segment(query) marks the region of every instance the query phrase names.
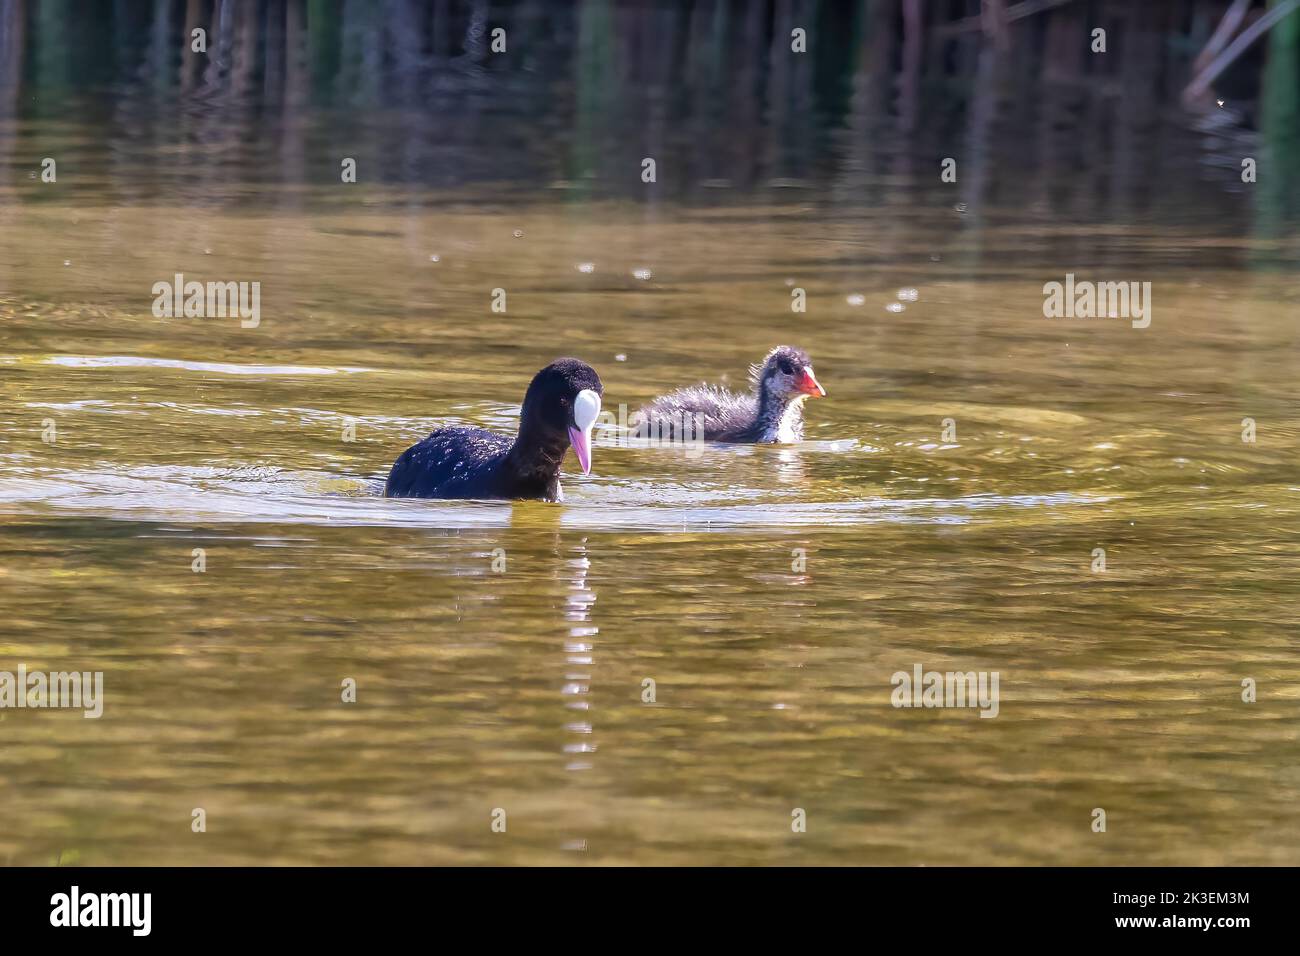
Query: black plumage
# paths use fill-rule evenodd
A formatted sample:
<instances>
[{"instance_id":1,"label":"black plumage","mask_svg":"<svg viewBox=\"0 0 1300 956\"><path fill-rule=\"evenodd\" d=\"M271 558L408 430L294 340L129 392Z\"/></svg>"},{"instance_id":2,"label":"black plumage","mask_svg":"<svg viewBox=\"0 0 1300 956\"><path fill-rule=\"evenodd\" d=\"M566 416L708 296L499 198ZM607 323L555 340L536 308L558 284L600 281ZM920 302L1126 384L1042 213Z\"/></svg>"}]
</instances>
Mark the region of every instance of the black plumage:
<instances>
[{"instance_id":1,"label":"black plumage","mask_svg":"<svg viewBox=\"0 0 1300 956\"><path fill-rule=\"evenodd\" d=\"M513 439L480 428L461 426L440 428L401 454L391 469L384 492L387 497L519 499L563 500L559 479L562 460L572 444L585 471L589 469L591 425L599 410L603 387L595 370L578 359L560 359L538 372L528 387L521 409L519 431Z\"/></svg>"}]
</instances>

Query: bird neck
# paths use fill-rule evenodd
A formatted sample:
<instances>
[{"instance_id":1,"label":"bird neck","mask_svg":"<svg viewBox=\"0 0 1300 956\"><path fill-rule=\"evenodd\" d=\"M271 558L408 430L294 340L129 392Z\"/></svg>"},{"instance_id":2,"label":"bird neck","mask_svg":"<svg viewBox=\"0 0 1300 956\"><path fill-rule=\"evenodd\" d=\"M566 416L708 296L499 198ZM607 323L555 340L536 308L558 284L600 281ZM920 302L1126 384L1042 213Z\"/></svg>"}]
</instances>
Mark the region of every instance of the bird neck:
<instances>
[{"instance_id":1,"label":"bird neck","mask_svg":"<svg viewBox=\"0 0 1300 956\"><path fill-rule=\"evenodd\" d=\"M507 466L521 477L534 480L550 480L558 477L562 461L569 445L567 435L558 433L529 417L524 417L515 440L507 456Z\"/></svg>"},{"instance_id":2,"label":"bird neck","mask_svg":"<svg viewBox=\"0 0 1300 956\"><path fill-rule=\"evenodd\" d=\"M803 403L807 396L802 394L788 395L775 395L761 387L758 399L758 413L757 426L763 441L786 442L798 441L802 436L802 411Z\"/></svg>"}]
</instances>

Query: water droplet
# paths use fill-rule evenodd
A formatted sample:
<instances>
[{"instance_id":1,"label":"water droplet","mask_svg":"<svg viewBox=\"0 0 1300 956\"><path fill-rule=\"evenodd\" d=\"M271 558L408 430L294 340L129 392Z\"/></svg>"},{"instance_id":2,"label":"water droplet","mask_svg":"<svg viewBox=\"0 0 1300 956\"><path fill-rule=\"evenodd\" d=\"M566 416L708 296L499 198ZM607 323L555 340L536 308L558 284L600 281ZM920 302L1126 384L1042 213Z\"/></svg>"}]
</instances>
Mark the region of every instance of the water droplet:
<instances>
[{"instance_id":1,"label":"water droplet","mask_svg":"<svg viewBox=\"0 0 1300 956\"><path fill-rule=\"evenodd\" d=\"M854 293L846 296L846 302L851 306L857 307L863 305L865 302L865 295L858 293Z\"/></svg>"},{"instance_id":2,"label":"water droplet","mask_svg":"<svg viewBox=\"0 0 1300 956\"><path fill-rule=\"evenodd\" d=\"M651 279L653 275L652 271L647 268L639 268L632 271L632 275L636 278L643 281Z\"/></svg>"},{"instance_id":3,"label":"water droplet","mask_svg":"<svg viewBox=\"0 0 1300 956\"><path fill-rule=\"evenodd\" d=\"M957 203L954 208L957 212L961 214L966 213L968 206L964 203Z\"/></svg>"},{"instance_id":4,"label":"water droplet","mask_svg":"<svg viewBox=\"0 0 1300 956\"><path fill-rule=\"evenodd\" d=\"M205 248L204 250L204 254L207 255L211 255L212 253L212 249L210 248Z\"/></svg>"},{"instance_id":5,"label":"water droplet","mask_svg":"<svg viewBox=\"0 0 1300 956\"><path fill-rule=\"evenodd\" d=\"M67 267L71 265L71 260L64 260L63 263L64 266Z\"/></svg>"},{"instance_id":6,"label":"water droplet","mask_svg":"<svg viewBox=\"0 0 1300 956\"><path fill-rule=\"evenodd\" d=\"M521 229L516 229L513 233L514 238L524 238L524 233Z\"/></svg>"},{"instance_id":7,"label":"water droplet","mask_svg":"<svg viewBox=\"0 0 1300 956\"><path fill-rule=\"evenodd\" d=\"M901 302L892 302L885 306L885 310L893 313L901 313L906 308Z\"/></svg>"},{"instance_id":8,"label":"water droplet","mask_svg":"<svg viewBox=\"0 0 1300 956\"><path fill-rule=\"evenodd\" d=\"M429 261L433 263L440 263L441 259L440 255L436 254L431 254L429 257Z\"/></svg>"},{"instance_id":9,"label":"water droplet","mask_svg":"<svg viewBox=\"0 0 1300 956\"><path fill-rule=\"evenodd\" d=\"M615 360L619 362L623 362L627 361L627 355L624 353L619 353L614 356Z\"/></svg>"},{"instance_id":10,"label":"water droplet","mask_svg":"<svg viewBox=\"0 0 1300 956\"><path fill-rule=\"evenodd\" d=\"M899 290L896 297L903 302L914 302L918 300L919 294L917 289L910 287L906 287Z\"/></svg>"},{"instance_id":11,"label":"water droplet","mask_svg":"<svg viewBox=\"0 0 1300 956\"><path fill-rule=\"evenodd\" d=\"M595 264L592 262L584 262L577 264L576 269L580 272L586 274L594 273L595 269Z\"/></svg>"}]
</instances>

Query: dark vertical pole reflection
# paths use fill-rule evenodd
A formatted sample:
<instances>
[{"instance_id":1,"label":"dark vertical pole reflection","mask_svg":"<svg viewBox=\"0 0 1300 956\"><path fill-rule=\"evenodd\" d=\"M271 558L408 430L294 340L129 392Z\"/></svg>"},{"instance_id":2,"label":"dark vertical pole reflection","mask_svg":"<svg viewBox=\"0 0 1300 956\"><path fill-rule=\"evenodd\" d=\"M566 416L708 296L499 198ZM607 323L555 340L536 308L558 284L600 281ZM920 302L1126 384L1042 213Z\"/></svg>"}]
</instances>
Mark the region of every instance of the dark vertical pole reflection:
<instances>
[{"instance_id":1,"label":"dark vertical pole reflection","mask_svg":"<svg viewBox=\"0 0 1300 956\"><path fill-rule=\"evenodd\" d=\"M207 21L203 16L201 0L187 0L184 19L184 31L181 44L182 54L179 70L180 80L180 87L182 94L187 95L193 91L197 83L205 56L193 50L194 38L194 30L205 27Z\"/></svg>"},{"instance_id":2,"label":"dark vertical pole reflection","mask_svg":"<svg viewBox=\"0 0 1300 956\"><path fill-rule=\"evenodd\" d=\"M170 85L170 67L175 49L174 35L172 21L172 5L165 0L155 0L153 10L149 46L149 69L150 81L159 92L166 91Z\"/></svg>"},{"instance_id":3,"label":"dark vertical pole reflection","mask_svg":"<svg viewBox=\"0 0 1300 956\"><path fill-rule=\"evenodd\" d=\"M967 206L966 220L968 227L978 228L981 204L988 191L991 151L991 142L998 101L998 88L1005 58L994 44L986 41L980 47L966 139L966 153L959 179L962 191L962 200Z\"/></svg>"},{"instance_id":4,"label":"dark vertical pole reflection","mask_svg":"<svg viewBox=\"0 0 1300 956\"><path fill-rule=\"evenodd\" d=\"M1120 77L1124 95L1111 105L1113 128L1108 218L1115 223L1136 223L1144 199L1148 194L1147 185L1157 173L1150 161L1151 157L1160 155L1149 134L1158 125L1155 110L1158 94L1160 55L1163 39L1161 17L1165 12L1142 4L1131 9L1121 50ZM1107 250L1106 261L1100 264L1108 268L1120 268L1130 251L1126 246L1113 245Z\"/></svg>"},{"instance_id":5,"label":"dark vertical pole reflection","mask_svg":"<svg viewBox=\"0 0 1300 956\"><path fill-rule=\"evenodd\" d=\"M914 145L920 110L920 91L924 25L920 0L904 0L902 12L903 34L901 68L898 78L897 121L896 138L891 149L893 180L897 187L885 193L887 206L904 207L913 201L915 184L914 165L916 152ZM887 220L891 233L900 234L900 242L905 240L899 227L905 222L901 217L890 215Z\"/></svg>"},{"instance_id":6,"label":"dark vertical pole reflection","mask_svg":"<svg viewBox=\"0 0 1300 956\"><path fill-rule=\"evenodd\" d=\"M865 36L860 57L854 62L848 111L840 137L839 163L831 189L833 205L873 205L878 191L879 153L875 146L881 138L879 128L887 107L886 99L878 92L886 86L893 49L893 4L864 0L863 20Z\"/></svg>"},{"instance_id":7,"label":"dark vertical pole reflection","mask_svg":"<svg viewBox=\"0 0 1300 956\"><path fill-rule=\"evenodd\" d=\"M573 70L576 87L576 128L571 140L568 178L578 184L574 199L588 198L590 186L590 176L594 176L602 152L618 152L608 149L609 120L612 114L618 85L614 64L614 27L611 12L607 3L594 0L581 6L577 27L577 49Z\"/></svg>"},{"instance_id":8,"label":"dark vertical pole reflection","mask_svg":"<svg viewBox=\"0 0 1300 956\"><path fill-rule=\"evenodd\" d=\"M18 133L16 115L23 64L24 39L26 32L24 0L0 0L0 169L13 170L13 154ZM18 208L17 202L0 202L0 230L8 231L13 228ZM0 286L8 288L11 282L10 267L7 262L0 261ZM11 181L0 182L0 191L7 192L15 184ZM9 175L16 177L16 172Z\"/></svg>"},{"instance_id":9,"label":"dark vertical pole reflection","mask_svg":"<svg viewBox=\"0 0 1300 956\"><path fill-rule=\"evenodd\" d=\"M0 121L6 121L15 116L23 67L24 39L26 35L25 6L22 0L0 0ZM0 131L0 148L10 148L13 138L9 130Z\"/></svg>"},{"instance_id":10,"label":"dark vertical pole reflection","mask_svg":"<svg viewBox=\"0 0 1300 956\"><path fill-rule=\"evenodd\" d=\"M1254 231L1258 238L1270 240L1285 234L1289 224L1300 211L1300 191L1295 188L1300 176L1300 27L1300 14L1292 14L1281 21L1270 31L1267 56L1260 97L1260 125L1263 147L1259 169L1259 185L1253 187L1256 199ZM1253 259L1268 265L1275 254L1271 243L1265 242L1258 246Z\"/></svg>"},{"instance_id":11,"label":"dark vertical pole reflection","mask_svg":"<svg viewBox=\"0 0 1300 956\"><path fill-rule=\"evenodd\" d=\"M264 61L260 104L266 107L282 100L285 80L285 23L286 19L285 0L267 0L262 12L262 22Z\"/></svg>"},{"instance_id":12,"label":"dark vertical pole reflection","mask_svg":"<svg viewBox=\"0 0 1300 956\"><path fill-rule=\"evenodd\" d=\"M774 27L768 56L767 89L765 98L766 112L763 126L767 135L763 138L762 164L759 174L766 182L785 175L783 145L789 141L788 135L790 102L788 97L793 58L790 54L790 35L795 23L790 0L776 0L773 13Z\"/></svg>"},{"instance_id":13,"label":"dark vertical pole reflection","mask_svg":"<svg viewBox=\"0 0 1300 956\"><path fill-rule=\"evenodd\" d=\"M904 0L903 9L904 34L902 68L899 85L899 132L909 136L916 128L919 109L921 62L924 25L920 0ZM906 150L899 149L899 155L906 154Z\"/></svg>"}]
</instances>

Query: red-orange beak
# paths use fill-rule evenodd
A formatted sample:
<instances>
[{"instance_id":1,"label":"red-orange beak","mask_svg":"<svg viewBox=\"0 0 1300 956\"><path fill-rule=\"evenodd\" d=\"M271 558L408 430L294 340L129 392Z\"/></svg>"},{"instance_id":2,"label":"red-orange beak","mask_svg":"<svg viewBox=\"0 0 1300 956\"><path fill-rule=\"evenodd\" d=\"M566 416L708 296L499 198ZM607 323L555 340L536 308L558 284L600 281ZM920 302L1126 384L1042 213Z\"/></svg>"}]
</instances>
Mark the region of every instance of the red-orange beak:
<instances>
[{"instance_id":1,"label":"red-orange beak","mask_svg":"<svg viewBox=\"0 0 1300 956\"><path fill-rule=\"evenodd\" d=\"M827 394L824 388L820 385L815 376L811 366L805 366L802 372L802 376L797 380L796 385L800 392L815 397L823 397Z\"/></svg>"}]
</instances>

